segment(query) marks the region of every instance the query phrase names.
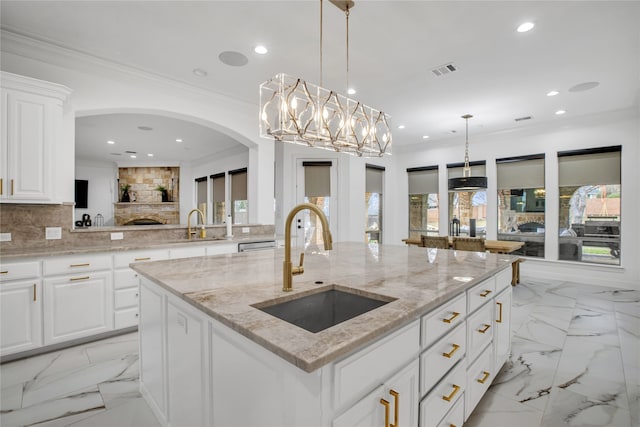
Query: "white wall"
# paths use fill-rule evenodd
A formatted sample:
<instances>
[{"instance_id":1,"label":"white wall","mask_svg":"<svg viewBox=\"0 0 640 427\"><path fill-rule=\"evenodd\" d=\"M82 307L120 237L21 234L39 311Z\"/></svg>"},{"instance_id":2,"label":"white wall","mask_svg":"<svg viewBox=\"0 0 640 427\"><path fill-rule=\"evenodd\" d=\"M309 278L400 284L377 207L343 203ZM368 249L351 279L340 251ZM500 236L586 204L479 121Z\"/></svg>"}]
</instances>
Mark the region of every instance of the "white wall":
<instances>
[{"instance_id":1,"label":"white wall","mask_svg":"<svg viewBox=\"0 0 640 427\"><path fill-rule=\"evenodd\" d=\"M94 226L96 225L95 218L99 212L104 218L104 225L114 225L114 208L113 203L117 200L118 194L118 189L116 188L117 168L116 164L104 164L92 163L85 161L76 161L75 170L75 179L88 180L88 200L87 209L75 208L74 220L80 220L83 214L89 214Z\"/></svg>"},{"instance_id":2,"label":"white wall","mask_svg":"<svg viewBox=\"0 0 640 427\"><path fill-rule=\"evenodd\" d=\"M640 248L637 243L640 239L640 226L639 222L640 200L639 168L640 162L640 138L638 110L631 109L604 114L558 120L557 125L547 125L485 135L470 135L470 160L487 160L486 174L488 178L487 239L495 239L497 235L497 199L495 158L545 153L546 211L545 261L531 259L521 265L523 274L539 277L551 277L596 284L628 287L640 290ZM592 148L622 144L622 221L621 266L615 267L556 261L558 253L558 238L557 233L559 217L557 158L557 151ZM455 142L447 141L430 143L427 147L415 145L398 149L394 155L396 189L392 204L395 209L390 240L397 242L408 236L408 181L406 169L411 167L439 165L441 212L441 229L448 229L446 163L462 162L464 155L464 139Z\"/></svg>"}]
</instances>

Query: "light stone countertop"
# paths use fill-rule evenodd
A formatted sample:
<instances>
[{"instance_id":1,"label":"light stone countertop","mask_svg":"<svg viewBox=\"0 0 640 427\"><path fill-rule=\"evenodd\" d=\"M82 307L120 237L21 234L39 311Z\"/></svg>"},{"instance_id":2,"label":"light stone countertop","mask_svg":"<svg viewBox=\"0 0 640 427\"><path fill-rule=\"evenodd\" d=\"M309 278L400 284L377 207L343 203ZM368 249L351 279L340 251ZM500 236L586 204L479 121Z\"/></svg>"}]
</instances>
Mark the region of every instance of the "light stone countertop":
<instances>
[{"instance_id":1,"label":"light stone countertop","mask_svg":"<svg viewBox=\"0 0 640 427\"><path fill-rule=\"evenodd\" d=\"M362 243L335 243L332 251L310 250L305 251L304 275L293 276L293 292L282 292L282 275L283 249L132 264L134 270L195 307L305 371L311 372L407 324L497 272L510 266L517 257L497 254L430 249L415 246L369 245ZM362 294L370 293L397 299L383 306L317 333L312 333L258 310L250 305L276 299L292 299L334 285L355 289ZM293 249L292 258L296 264L300 255Z\"/></svg>"},{"instance_id":2,"label":"light stone countertop","mask_svg":"<svg viewBox=\"0 0 640 427\"><path fill-rule=\"evenodd\" d=\"M279 237L272 234L267 235L263 234L257 234L228 238L219 238L211 237L204 239L195 238L192 240L183 239L177 240L160 240L156 241L116 240L110 244L88 245L80 245L64 248L49 248L45 246L36 248L22 249L1 249L0 256L3 260L13 260L21 258L42 257L85 254L115 251L122 251L146 249L156 249L197 246L234 243L260 242L278 240Z\"/></svg>"}]
</instances>

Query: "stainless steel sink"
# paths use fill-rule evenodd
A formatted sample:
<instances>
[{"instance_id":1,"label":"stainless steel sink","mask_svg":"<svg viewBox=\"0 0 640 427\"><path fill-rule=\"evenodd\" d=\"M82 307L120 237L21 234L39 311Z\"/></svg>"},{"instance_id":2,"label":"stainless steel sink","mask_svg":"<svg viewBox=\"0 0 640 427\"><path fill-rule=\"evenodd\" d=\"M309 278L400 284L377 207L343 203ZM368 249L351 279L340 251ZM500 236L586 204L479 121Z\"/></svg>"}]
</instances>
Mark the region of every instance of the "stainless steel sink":
<instances>
[{"instance_id":1,"label":"stainless steel sink","mask_svg":"<svg viewBox=\"0 0 640 427\"><path fill-rule=\"evenodd\" d=\"M316 333L384 305L395 299L378 295L371 297L353 293L332 287L326 290L292 299L288 299L282 302L274 301L252 305L253 307L311 332Z\"/></svg>"}]
</instances>

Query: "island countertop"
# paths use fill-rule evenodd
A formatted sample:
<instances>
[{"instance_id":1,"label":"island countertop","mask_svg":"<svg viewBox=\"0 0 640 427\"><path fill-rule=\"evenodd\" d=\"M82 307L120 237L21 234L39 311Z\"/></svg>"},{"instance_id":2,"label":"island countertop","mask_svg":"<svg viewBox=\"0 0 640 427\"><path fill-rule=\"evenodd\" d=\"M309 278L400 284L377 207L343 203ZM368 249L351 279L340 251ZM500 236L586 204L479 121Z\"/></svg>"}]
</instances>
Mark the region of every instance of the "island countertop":
<instances>
[{"instance_id":1,"label":"island countertop","mask_svg":"<svg viewBox=\"0 0 640 427\"><path fill-rule=\"evenodd\" d=\"M282 263L285 255L283 249L132 264L132 268L143 276L215 319L307 372L311 372L359 348L412 321L485 279L504 269L509 268L516 257L506 255L414 247L344 242L335 244L332 251L310 250L305 251L304 274L293 277L293 292L282 292ZM383 306L314 334L251 306L266 301L283 301L333 287L347 287L358 293L379 295L395 300ZM292 258L295 262L298 257L294 249Z\"/></svg>"}]
</instances>

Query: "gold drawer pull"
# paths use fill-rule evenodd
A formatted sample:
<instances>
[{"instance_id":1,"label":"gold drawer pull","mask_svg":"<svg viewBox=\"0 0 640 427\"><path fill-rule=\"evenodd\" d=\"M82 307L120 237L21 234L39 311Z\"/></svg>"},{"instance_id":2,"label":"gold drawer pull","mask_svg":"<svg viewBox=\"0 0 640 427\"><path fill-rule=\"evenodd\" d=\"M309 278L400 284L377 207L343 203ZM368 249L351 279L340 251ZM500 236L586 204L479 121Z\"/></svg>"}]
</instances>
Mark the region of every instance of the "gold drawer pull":
<instances>
[{"instance_id":1,"label":"gold drawer pull","mask_svg":"<svg viewBox=\"0 0 640 427\"><path fill-rule=\"evenodd\" d=\"M495 321L498 323L502 323L502 312L503 304L500 302L495 303L499 306L499 316L498 320Z\"/></svg>"},{"instance_id":2,"label":"gold drawer pull","mask_svg":"<svg viewBox=\"0 0 640 427\"><path fill-rule=\"evenodd\" d=\"M390 427L399 427L399 394L396 390L390 389L389 393L394 397L394 424L391 424Z\"/></svg>"},{"instance_id":3,"label":"gold drawer pull","mask_svg":"<svg viewBox=\"0 0 640 427\"><path fill-rule=\"evenodd\" d=\"M485 290L485 291L479 294L481 298L482 297L486 297L493 291L489 290Z\"/></svg>"},{"instance_id":4,"label":"gold drawer pull","mask_svg":"<svg viewBox=\"0 0 640 427\"><path fill-rule=\"evenodd\" d=\"M74 281L89 280L90 278L90 276L82 276L84 277L80 277L70 278L70 281Z\"/></svg>"},{"instance_id":5,"label":"gold drawer pull","mask_svg":"<svg viewBox=\"0 0 640 427\"><path fill-rule=\"evenodd\" d=\"M6 271L0 271L0 274L8 274L8 270Z\"/></svg>"},{"instance_id":6,"label":"gold drawer pull","mask_svg":"<svg viewBox=\"0 0 640 427\"><path fill-rule=\"evenodd\" d=\"M78 264L71 264L70 266L71 268L78 267L85 267L90 266L90 263L82 263Z\"/></svg>"},{"instance_id":7,"label":"gold drawer pull","mask_svg":"<svg viewBox=\"0 0 640 427\"><path fill-rule=\"evenodd\" d=\"M453 387L453 391L447 396L442 396L442 399L448 402L450 402L453 398L458 392L460 390L460 386L454 384Z\"/></svg>"},{"instance_id":8,"label":"gold drawer pull","mask_svg":"<svg viewBox=\"0 0 640 427\"><path fill-rule=\"evenodd\" d=\"M483 371L483 378L481 379L477 379L477 382L481 384L484 384L489 377L490 375L490 373L486 371Z\"/></svg>"},{"instance_id":9,"label":"gold drawer pull","mask_svg":"<svg viewBox=\"0 0 640 427\"><path fill-rule=\"evenodd\" d=\"M11 179L11 190L10 195L14 195L14 179Z\"/></svg>"},{"instance_id":10,"label":"gold drawer pull","mask_svg":"<svg viewBox=\"0 0 640 427\"><path fill-rule=\"evenodd\" d=\"M459 313L454 311L452 316L450 318L442 319L444 323L450 323L461 314Z\"/></svg>"},{"instance_id":11,"label":"gold drawer pull","mask_svg":"<svg viewBox=\"0 0 640 427\"><path fill-rule=\"evenodd\" d=\"M134 258L134 261L144 261L152 259L149 257L142 257L140 258Z\"/></svg>"},{"instance_id":12,"label":"gold drawer pull","mask_svg":"<svg viewBox=\"0 0 640 427\"><path fill-rule=\"evenodd\" d=\"M3 180L4 179L0 178L0 195L3 195Z\"/></svg>"},{"instance_id":13,"label":"gold drawer pull","mask_svg":"<svg viewBox=\"0 0 640 427\"><path fill-rule=\"evenodd\" d=\"M36 284L33 284L33 301L35 302L37 299L37 295Z\"/></svg>"},{"instance_id":14,"label":"gold drawer pull","mask_svg":"<svg viewBox=\"0 0 640 427\"><path fill-rule=\"evenodd\" d=\"M389 420L389 402L386 400L382 398L381 397L380 402L383 406L384 404L385 410L385 422L384 426L386 427L390 427Z\"/></svg>"},{"instance_id":15,"label":"gold drawer pull","mask_svg":"<svg viewBox=\"0 0 640 427\"><path fill-rule=\"evenodd\" d=\"M453 344L452 347L453 347L451 351L448 353L442 353L443 356L447 358L451 358L454 353L460 348L460 346L456 344Z\"/></svg>"},{"instance_id":16,"label":"gold drawer pull","mask_svg":"<svg viewBox=\"0 0 640 427\"><path fill-rule=\"evenodd\" d=\"M456 425L455 425L451 423L450 422L450 426L448 427L456 427Z\"/></svg>"},{"instance_id":17,"label":"gold drawer pull","mask_svg":"<svg viewBox=\"0 0 640 427\"><path fill-rule=\"evenodd\" d=\"M484 327L482 329L478 330L478 332L483 334L487 332L491 325L488 324L484 324Z\"/></svg>"}]
</instances>

